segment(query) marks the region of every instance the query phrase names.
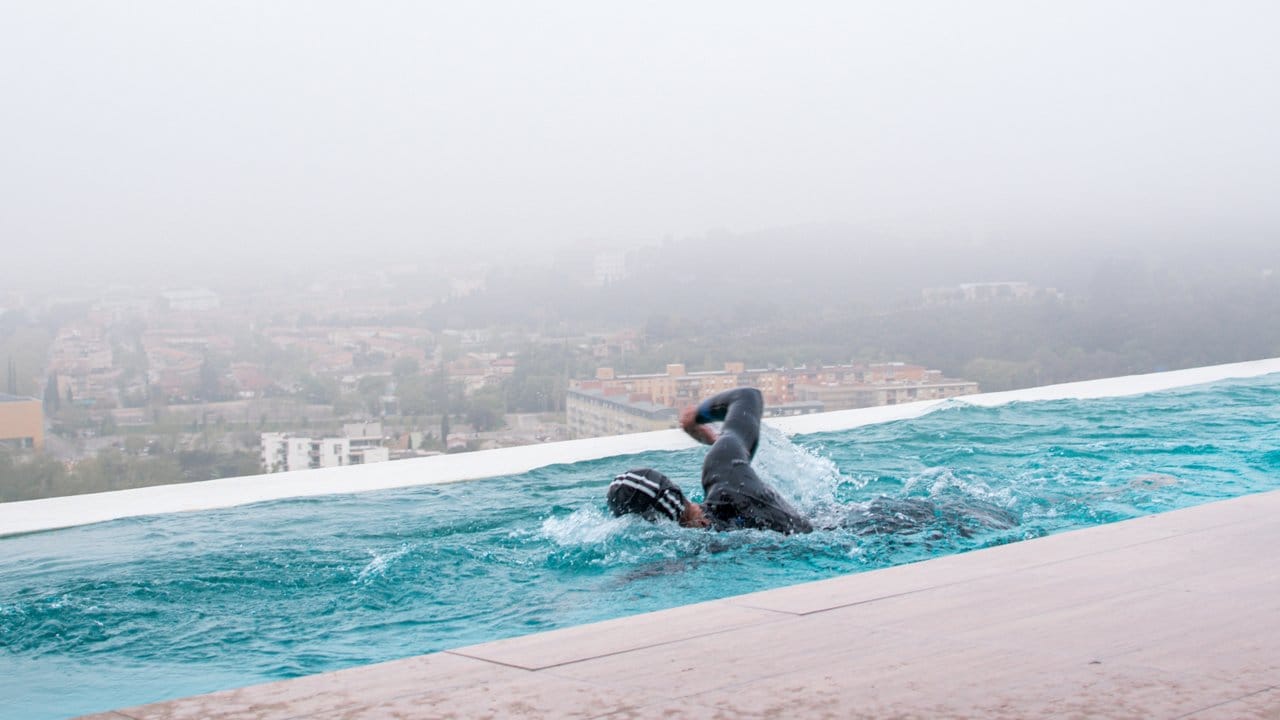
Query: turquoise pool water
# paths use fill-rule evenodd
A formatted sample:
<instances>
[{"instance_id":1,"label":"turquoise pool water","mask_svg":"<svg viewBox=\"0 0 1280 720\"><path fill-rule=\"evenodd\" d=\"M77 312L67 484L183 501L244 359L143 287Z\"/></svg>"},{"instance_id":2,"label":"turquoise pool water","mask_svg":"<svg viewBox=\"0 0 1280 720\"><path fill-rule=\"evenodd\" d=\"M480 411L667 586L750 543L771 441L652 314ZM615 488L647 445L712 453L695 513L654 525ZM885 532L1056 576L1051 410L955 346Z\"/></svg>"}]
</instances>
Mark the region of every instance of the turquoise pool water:
<instances>
[{"instance_id":1,"label":"turquoise pool water","mask_svg":"<svg viewBox=\"0 0 1280 720\"><path fill-rule=\"evenodd\" d=\"M0 717L56 718L369 663L924 559L1280 487L1280 375L1126 398L1022 403L988 409L952 404L918 419L789 439L768 432L757 458L758 470L818 521L833 523L876 496L998 506L1021 520L1014 528L985 527L942 519L912 533L868 535L837 529L790 537L752 531L717 534L606 516L602 492L613 473L638 465L658 467L691 492L697 489L702 450L654 453L551 467L520 475L468 483L275 502L216 511L146 517L0 539Z\"/></svg>"}]
</instances>

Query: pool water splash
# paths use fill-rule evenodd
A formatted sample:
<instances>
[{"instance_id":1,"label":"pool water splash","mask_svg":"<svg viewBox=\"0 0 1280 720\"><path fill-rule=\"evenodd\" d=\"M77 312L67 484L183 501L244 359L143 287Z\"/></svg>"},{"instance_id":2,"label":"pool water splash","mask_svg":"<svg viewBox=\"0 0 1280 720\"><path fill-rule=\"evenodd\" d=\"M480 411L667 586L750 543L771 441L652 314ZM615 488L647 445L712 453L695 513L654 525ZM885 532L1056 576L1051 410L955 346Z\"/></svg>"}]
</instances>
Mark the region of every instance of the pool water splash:
<instances>
[{"instance_id":1,"label":"pool water splash","mask_svg":"<svg viewBox=\"0 0 1280 720\"><path fill-rule=\"evenodd\" d=\"M361 569L352 581L353 584L367 582L374 577L384 576L389 565L401 558L414 549L417 545L403 544L397 549L385 552L381 552L373 550L367 550L372 559Z\"/></svg>"},{"instance_id":2,"label":"pool water splash","mask_svg":"<svg viewBox=\"0 0 1280 720\"><path fill-rule=\"evenodd\" d=\"M541 524L541 534L556 546L567 547L604 545L624 531L631 518L616 518L592 504L580 507L567 515L546 517Z\"/></svg>"},{"instance_id":3,"label":"pool water splash","mask_svg":"<svg viewBox=\"0 0 1280 720\"><path fill-rule=\"evenodd\" d=\"M865 485L865 481L843 475L838 465L829 457L810 447L794 442L777 430L766 426L763 430L753 466L762 479L792 501L798 508L811 514L820 512L836 504L842 487L849 491L861 490Z\"/></svg>"}]
</instances>

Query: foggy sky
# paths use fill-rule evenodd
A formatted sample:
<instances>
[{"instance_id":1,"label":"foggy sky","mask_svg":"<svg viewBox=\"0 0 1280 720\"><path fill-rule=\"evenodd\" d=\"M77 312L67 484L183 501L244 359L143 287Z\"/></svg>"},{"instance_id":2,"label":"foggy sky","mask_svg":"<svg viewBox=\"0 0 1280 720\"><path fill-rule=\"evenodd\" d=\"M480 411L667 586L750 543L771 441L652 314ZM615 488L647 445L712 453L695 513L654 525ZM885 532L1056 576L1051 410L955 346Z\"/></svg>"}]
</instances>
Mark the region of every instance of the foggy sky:
<instances>
[{"instance_id":1,"label":"foggy sky","mask_svg":"<svg viewBox=\"0 0 1280 720\"><path fill-rule=\"evenodd\" d=\"M908 234L1018 236L1033 244L1049 231L1149 233L1182 226L1274 238L1280 216L1280 55L1275 38L1280 6L1269 2L598 2L52 2L6 2L0 27L0 240L0 280L61 267L142 262L153 268L216 257L259 258L358 252L421 255L451 248L496 256L521 246L547 247L588 238L635 242L808 223L852 223Z\"/></svg>"}]
</instances>

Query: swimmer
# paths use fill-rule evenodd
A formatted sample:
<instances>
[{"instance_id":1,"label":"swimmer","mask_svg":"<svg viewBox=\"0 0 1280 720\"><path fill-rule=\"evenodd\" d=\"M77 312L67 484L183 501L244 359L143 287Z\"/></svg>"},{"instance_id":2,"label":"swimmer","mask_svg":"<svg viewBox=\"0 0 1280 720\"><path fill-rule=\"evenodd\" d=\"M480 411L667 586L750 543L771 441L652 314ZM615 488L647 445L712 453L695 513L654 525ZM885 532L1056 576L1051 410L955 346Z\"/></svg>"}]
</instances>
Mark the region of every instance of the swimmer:
<instances>
[{"instance_id":1,"label":"swimmer","mask_svg":"<svg viewBox=\"0 0 1280 720\"><path fill-rule=\"evenodd\" d=\"M742 387L721 393L683 411L680 417L680 427L698 442L711 446L703 462L702 480L705 502L700 505L688 500L681 489L662 473L650 468L633 469L617 476L609 487L606 499L614 515L637 514L650 520L671 519L686 527L725 529L748 528L771 530L786 534L811 532L813 526L772 488L763 482L751 467L758 443L763 406L762 394L756 388ZM707 423L723 421L719 435Z\"/></svg>"},{"instance_id":2,"label":"swimmer","mask_svg":"<svg viewBox=\"0 0 1280 720\"><path fill-rule=\"evenodd\" d=\"M689 406L680 414L680 427L698 442L712 446L704 460L702 478L705 502L700 504L689 501L681 489L664 474L651 468L637 468L618 475L608 487L607 502L614 515L637 514L651 521L669 519L685 527L724 530L740 528L766 529L786 534L811 532L815 527L772 488L762 481L751 467L758 443L764 402L758 389L744 387L720 393L696 406ZM845 529L861 534L912 534L938 522L958 527L962 536L971 537L973 527L1010 528L1020 524L1016 516L991 504L974 500L938 503L920 498L895 499L881 496L866 503L848 505L845 516L824 529ZM719 435L707 424L724 421Z\"/></svg>"}]
</instances>

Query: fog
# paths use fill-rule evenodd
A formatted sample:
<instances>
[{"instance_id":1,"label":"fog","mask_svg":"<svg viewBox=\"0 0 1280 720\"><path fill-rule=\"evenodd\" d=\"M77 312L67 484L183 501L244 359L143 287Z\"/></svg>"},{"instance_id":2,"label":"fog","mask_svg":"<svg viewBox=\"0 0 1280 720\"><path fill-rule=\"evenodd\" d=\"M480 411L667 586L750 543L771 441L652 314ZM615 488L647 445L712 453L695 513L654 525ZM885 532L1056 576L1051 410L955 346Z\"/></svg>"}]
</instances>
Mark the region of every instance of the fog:
<instances>
[{"instance_id":1,"label":"fog","mask_svg":"<svg viewBox=\"0 0 1280 720\"><path fill-rule=\"evenodd\" d=\"M848 228L848 253L857 254L859 233L940 243L997 242L1030 254L1066 243L1122 243L1154 248L1174 235L1192 242L1274 244L1280 176L1280 53L1274 40L1280 9L1271 2L1129 2L691 3L519 2L435 3L219 2L8 2L0 29L0 235L5 245L0 282L28 285L96 273L196 277L219 266L266 272L284 263L467 257L534 257L582 240L622 247L810 225Z\"/></svg>"},{"instance_id":2,"label":"fog","mask_svg":"<svg viewBox=\"0 0 1280 720\"><path fill-rule=\"evenodd\" d=\"M1182 0L690 2L585 0L339 3L313 0L43 1L5 2L0 22L0 395L38 398L44 432L0 438L0 502L280 470L273 433L335 438L350 424L377 423L382 460L657 428L626 407L591 421L573 392L597 376L687 372L673 396L625 379L601 392L676 406L703 393L702 372L762 378L727 368L772 368L784 374L765 402L829 410L1280 357L1280 3Z\"/></svg>"}]
</instances>

